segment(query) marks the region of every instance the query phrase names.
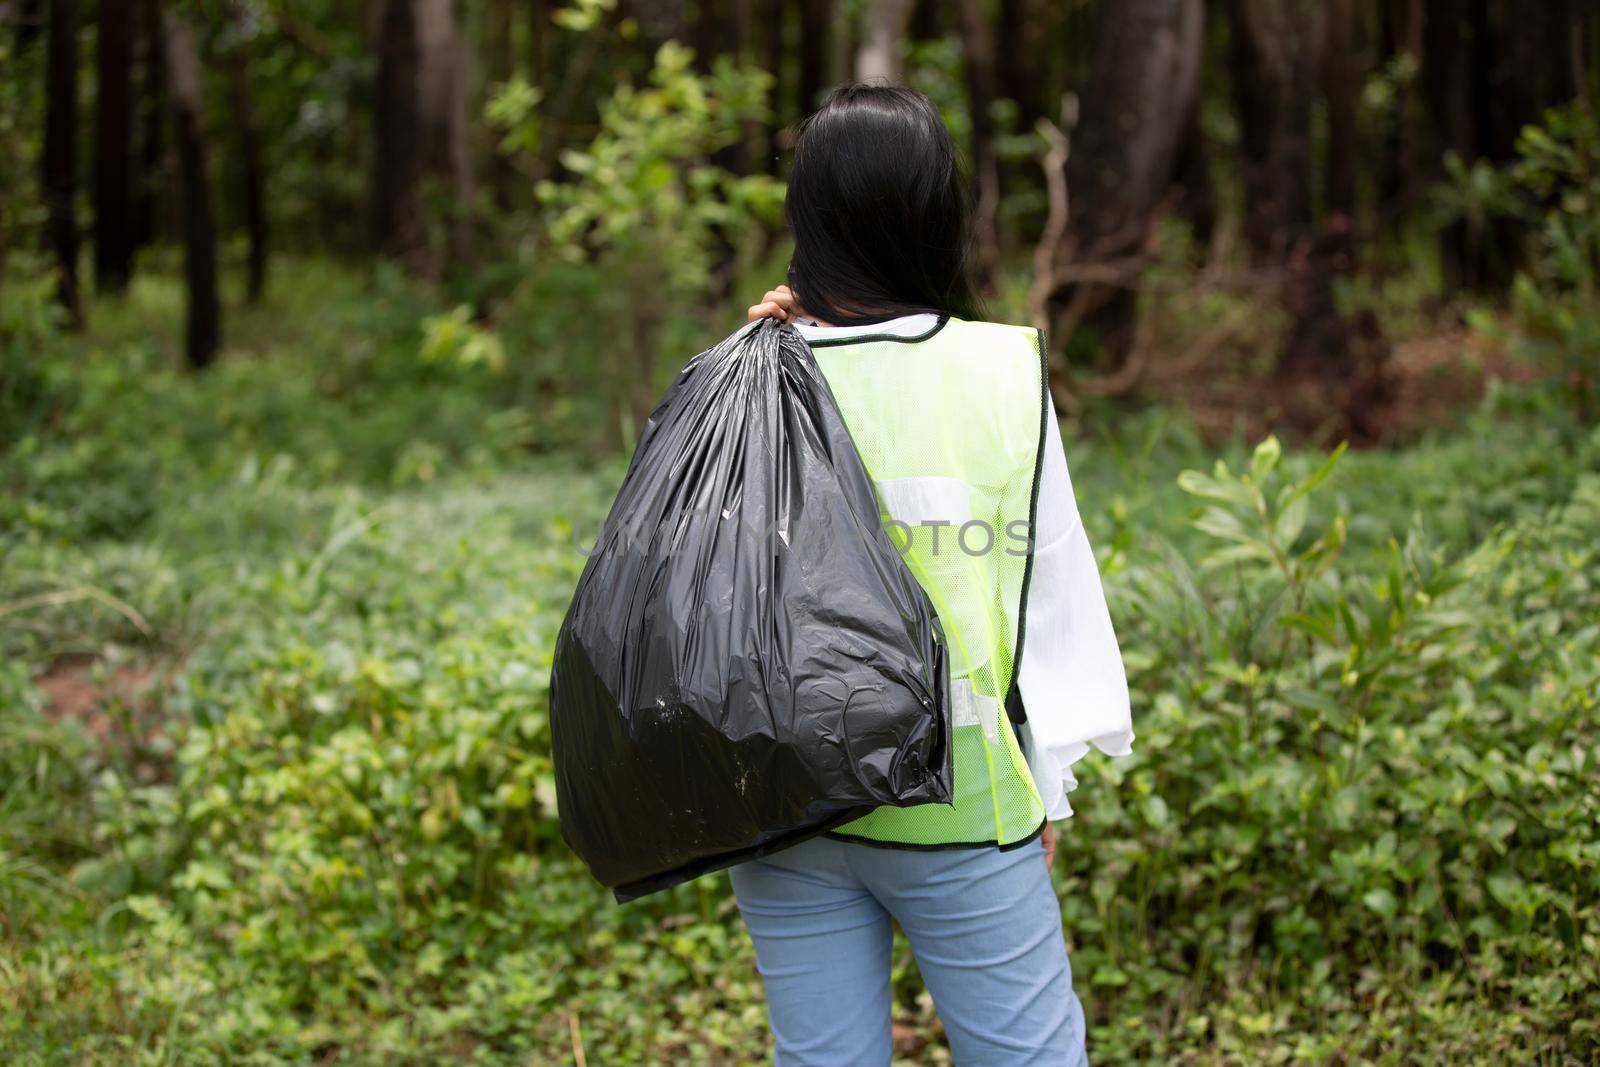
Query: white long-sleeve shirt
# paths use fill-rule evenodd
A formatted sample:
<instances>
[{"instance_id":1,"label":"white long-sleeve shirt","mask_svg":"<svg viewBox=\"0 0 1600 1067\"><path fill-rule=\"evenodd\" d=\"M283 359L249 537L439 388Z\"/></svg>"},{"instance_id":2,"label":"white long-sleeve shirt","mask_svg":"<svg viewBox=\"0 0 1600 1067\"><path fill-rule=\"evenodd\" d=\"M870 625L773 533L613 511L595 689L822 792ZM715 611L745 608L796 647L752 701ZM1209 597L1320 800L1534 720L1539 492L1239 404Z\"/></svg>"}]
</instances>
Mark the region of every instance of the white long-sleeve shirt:
<instances>
[{"instance_id":1,"label":"white long-sleeve shirt","mask_svg":"<svg viewBox=\"0 0 1600 1067\"><path fill-rule=\"evenodd\" d=\"M1034 533L1034 551L1018 680L1027 719L1021 733L1030 768L1051 821L1073 814L1066 795L1078 784L1070 767L1093 747L1109 756L1129 755L1134 737L1125 672L1093 553L1079 515L1056 418L1047 418ZM871 325L832 327L797 322L800 333L809 340L838 339L857 334L919 336L936 326L937 315L908 315Z\"/></svg>"}]
</instances>

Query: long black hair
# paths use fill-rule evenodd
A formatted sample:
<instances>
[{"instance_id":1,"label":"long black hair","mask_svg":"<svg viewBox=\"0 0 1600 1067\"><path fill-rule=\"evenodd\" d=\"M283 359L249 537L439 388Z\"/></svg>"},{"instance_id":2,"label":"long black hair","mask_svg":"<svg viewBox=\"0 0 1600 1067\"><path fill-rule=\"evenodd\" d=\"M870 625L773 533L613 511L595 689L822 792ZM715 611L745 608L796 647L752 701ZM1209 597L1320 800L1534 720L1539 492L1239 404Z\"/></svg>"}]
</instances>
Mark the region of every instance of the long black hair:
<instances>
[{"instance_id":1,"label":"long black hair","mask_svg":"<svg viewBox=\"0 0 1600 1067\"><path fill-rule=\"evenodd\" d=\"M969 204L954 145L935 105L925 94L903 87L856 84L838 88L798 128L785 212L796 243L788 277L802 309L830 324L874 322L906 314L931 311L968 319L984 318L971 278Z\"/></svg>"}]
</instances>

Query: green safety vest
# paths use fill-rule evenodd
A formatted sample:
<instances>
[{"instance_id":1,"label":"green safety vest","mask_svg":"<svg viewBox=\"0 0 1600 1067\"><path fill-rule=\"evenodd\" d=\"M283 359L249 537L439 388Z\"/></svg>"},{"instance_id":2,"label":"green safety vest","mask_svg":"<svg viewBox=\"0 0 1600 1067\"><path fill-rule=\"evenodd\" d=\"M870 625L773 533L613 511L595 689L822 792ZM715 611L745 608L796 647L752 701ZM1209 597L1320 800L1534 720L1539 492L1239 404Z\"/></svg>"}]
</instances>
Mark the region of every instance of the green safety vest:
<instances>
[{"instance_id":1,"label":"green safety vest","mask_svg":"<svg viewBox=\"0 0 1600 1067\"><path fill-rule=\"evenodd\" d=\"M831 831L836 836L914 847L1015 846L1031 840L1043 827L1046 812L1015 733L1023 717L1016 684L1031 563L1031 547L1048 404L1042 334L1031 328L945 318L920 337L865 334L810 342L878 495L886 528L938 612L950 650L954 803L878 808Z\"/></svg>"}]
</instances>

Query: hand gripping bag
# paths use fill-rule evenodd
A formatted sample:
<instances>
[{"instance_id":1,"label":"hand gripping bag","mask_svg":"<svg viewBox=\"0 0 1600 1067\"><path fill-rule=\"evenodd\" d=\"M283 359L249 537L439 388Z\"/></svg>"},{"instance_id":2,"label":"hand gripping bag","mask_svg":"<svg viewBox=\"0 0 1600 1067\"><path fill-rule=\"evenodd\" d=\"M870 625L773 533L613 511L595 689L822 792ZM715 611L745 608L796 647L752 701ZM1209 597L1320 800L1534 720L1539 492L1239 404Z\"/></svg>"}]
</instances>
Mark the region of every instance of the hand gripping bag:
<instances>
[{"instance_id":1,"label":"hand gripping bag","mask_svg":"<svg viewBox=\"0 0 1600 1067\"><path fill-rule=\"evenodd\" d=\"M653 412L584 571L557 640L550 690L551 730L562 836L620 902L789 846L880 805L950 802L952 774L946 650L935 612L882 526L874 490L809 347L792 327L761 319L691 360Z\"/></svg>"}]
</instances>

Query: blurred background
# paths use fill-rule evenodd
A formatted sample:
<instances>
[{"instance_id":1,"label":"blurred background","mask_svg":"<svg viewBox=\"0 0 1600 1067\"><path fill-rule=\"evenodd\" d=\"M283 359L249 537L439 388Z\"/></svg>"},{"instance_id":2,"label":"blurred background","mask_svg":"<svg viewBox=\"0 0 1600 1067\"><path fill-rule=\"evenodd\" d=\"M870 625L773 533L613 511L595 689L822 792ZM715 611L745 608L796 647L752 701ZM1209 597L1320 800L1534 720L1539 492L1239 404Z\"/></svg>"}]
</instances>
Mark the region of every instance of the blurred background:
<instances>
[{"instance_id":1,"label":"blurred background","mask_svg":"<svg viewBox=\"0 0 1600 1067\"><path fill-rule=\"evenodd\" d=\"M559 841L544 703L553 635L642 419L678 366L731 330L784 272L783 184L795 125L836 83L878 77L924 89L942 108L972 178L981 282L994 318L1048 327L1054 398L1130 673L1140 745L1131 761L1086 761L1055 873L1097 1063L1595 1062L1600 1056L1600 588L1600 121L1600 4L1587 0L359 0L0 0L0 1051L17 1063L753 1063L768 1054L760 983L723 875L617 909ZM950 1062L906 946L896 943L896 1049L902 1063Z\"/></svg>"}]
</instances>

